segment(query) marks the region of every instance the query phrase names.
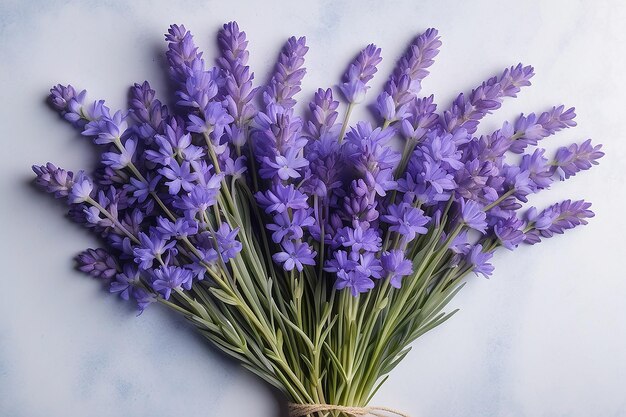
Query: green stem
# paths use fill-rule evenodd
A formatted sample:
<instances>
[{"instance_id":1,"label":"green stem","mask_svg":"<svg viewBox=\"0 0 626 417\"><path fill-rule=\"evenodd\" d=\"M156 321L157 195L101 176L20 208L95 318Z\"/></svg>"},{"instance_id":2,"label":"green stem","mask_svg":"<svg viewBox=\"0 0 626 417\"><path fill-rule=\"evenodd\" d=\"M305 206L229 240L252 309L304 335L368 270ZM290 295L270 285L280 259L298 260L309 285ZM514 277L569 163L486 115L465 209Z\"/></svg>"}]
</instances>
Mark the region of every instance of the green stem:
<instances>
[{"instance_id":1,"label":"green stem","mask_svg":"<svg viewBox=\"0 0 626 417\"><path fill-rule=\"evenodd\" d=\"M349 120L354 107L354 103L349 103L347 107L342 126L338 139L338 142L341 144L345 135L347 128L349 124Z\"/></svg>"}]
</instances>

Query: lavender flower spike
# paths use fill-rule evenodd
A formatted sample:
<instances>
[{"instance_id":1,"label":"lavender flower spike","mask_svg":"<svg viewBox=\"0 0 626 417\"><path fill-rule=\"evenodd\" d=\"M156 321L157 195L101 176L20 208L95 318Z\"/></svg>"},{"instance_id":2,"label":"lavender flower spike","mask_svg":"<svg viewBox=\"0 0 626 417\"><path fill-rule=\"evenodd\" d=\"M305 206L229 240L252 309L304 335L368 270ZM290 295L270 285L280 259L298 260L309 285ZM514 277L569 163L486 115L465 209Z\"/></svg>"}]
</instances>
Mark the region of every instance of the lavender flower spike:
<instances>
[{"instance_id":1,"label":"lavender flower spike","mask_svg":"<svg viewBox=\"0 0 626 417\"><path fill-rule=\"evenodd\" d=\"M597 160L604 156L604 152L600 151L602 145L593 146L590 138L579 145L574 143L568 147L562 147L558 149L553 163L552 163L554 172L563 180L573 176L580 171L587 170L593 166L598 164Z\"/></svg>"},{"instance_id":2,"label":"lavender flower spike","mask_svg":"<svg viewBox=\"0 0 626 417\"><path fill-rule=\"evenodd\" d=\"M168 108L155 98L156 92L152 89L146 80L141 84L136 84L130 89L129 108L129 116L138 123L136 130L140 137L150 143L156 134L162 134L164 130L165 120L169 114Z\"/></svg>"},{"instance_id":3,"label":"lavender flower spike","mask_svg":"<svg viewBox=\"0 0 626 417\"><path fill-rule=\"evenodd\" d=\"M450 132L455 132L460 129L464 129L471 134L475 133L479 122L485 115L499 108L504 97L515 97L521 87L530 85L530 79L534 74L534 70L532 66L525 66L524 68L520 62L517 66L505 69L501 75L496 77L491 78L472 91L467 99L462 92L457 98L450 109L444 112L440 119L440 123L444 129Z\"/></svg>"},{"instance_id":4,"label":"lavender flower spike","mask_svg":"<svg viewBox=\"0 0 626 417\"><path fill-rule=\"evenodd\" d=\"M367 84L373 77L377 70L376 66L383 60L380 55L381 49L376 47L374 44L370 44L360 52L354 61L349 67L343 77L343 82L339 88L349 103L359 103L364 100L366 92L369 88Z\"/></svg>"},{"instance_id":5,"label":"lavender flower spike","mask_svg":"<svg viewBox=\"0 0 626 417\"><path fill-rule=\"evenodd\" d=\"M88 249L80 253L76 258L78 269L83 272L87 273L92 276L107 279L113 278L121 270L115 258L106 250L102 248L98 248L96 249Z\"/></svg>"},{"instance_id":6,"label":"lavender flower spike","mask_svg":"<svg viewBox=\"0 0 626 417\"><path fill-rule=\"evenodd\" d=\"M296 104L296 100L292 97L301 90L301 81L307 71L303 67L305 54L308 50L305 37L296 38L290 37L280 53L274 74L265 90L263 96L263 100L265 104L275 103L286 109L292 108Z\"/></svg>"},{"instance_id":7,"label":"lavender flower spike","mask_svg":"<svg viewBox=\"0 0 626 417\"><path fill-rule=\"evenodd\" d=\"M399 61L383 91L379 96L375 107L381 117L388 122L392 122L400 118L406 109L406 105L416 98L421 90L421 82L429 73L428 69L434 62L434 58L438 55L441 42L436 29L431 28L416 37Z\"/></svg>"},{"instance_id":8,"label":"lavender flower spike","mask_svg":"<svg viewBox=\"0 0 626 417\"><path fill-rule=\"evenodd\" d=\"M224 70L233 74L238 66L244 66L247 64L249 53L246 48L248 43L245 32L239 30L239 25L235 22L228 22L218 33L218 44L221 52L221 56L217 60L218 65Z\"/></svg>"},{"instance_id":9,"label":"lavender flower spike","mask_svg":"<svg viewBox=\"0 0 626 417\"><path fill-rule=\"evenodd\" d=\"M552 205L540 213L532 206L526 213L526 220L528 224L529 231L525 233L525 243L532 244L538 243L543 238L549 238L556 234L561 234L568 230L580 225L586 225L588 218L594 217L595 214L590 210L591 204L582 200L576 201L566 200L562 202Z\"/></svg>"},{"instance_id":10,"label":"lavender flower spike","mask_svg":"<svg viewBox=\"0 0 626 417\"><path fill-rule=\"evenodd\" d=\"M57 198L62 198L67 197L73 185L73 173L57 167L49 162L45 165L38 166L33 164L32 168L37 176L35 183L47 192L52 194Z\"/></svg>"},{"instance_id":11,"label":"lavender flower spike","mask_svg":"<svg viewBox=\"0 0 626 417\"><path fill-rule=\"evenodd\" d=\"M514 135L508 139L511 141L509 150L515 153L522 153L528 145L537 145L539 140L554 134L563 129L576 126L576 123L574 119L576 115L573 107L564 111L565 107L562 105L553 108L549 111L544 112L537 116L533 113L526 116L522 114L516 121L514 127Z\"/></svg>"},{"instance_id":12,"label":"lavender flower spike","mask_svg":"<svg viewBox=\"0 0 626 417\"><path fill-rule=\"evenodd\" d=\"M398 104L403 104L412 98L416 98L421 89L421 82L429 73L428 69L434 62L434 58L439 54L439 48L442 44L437 30L433 28L429 28L423 33L416 37L406 52L399 61L391 77L389 84L393 83L397 86L401 85L403 76L408 78L408 87L405 91L399 90L396 97Z\"/></svg>"},{"instance_id":13,"label":"lavender flower spike","mask_svg":"<svg viewBox=\"0 0 626 417\"><path fill-rule=\"evenodd\" d=\"M71 85L64 86L59 84L50 89L49 101L52 107L60 113L63 117L74 125L79 126L82 116L80 109L83 105L84 100L86 93L85 89L78 93Z\"/></svg>"},{"instance_id":14,"label":"lavender flower spike","mask_svg":"<svg viewBox=\"0 0 626 417\"><path fill-rule=\"evenodd\" d=\"M179 83L184 84L191 73L204 70L204 61L202 58L202 54L194 44L192 34L182 25L171 25L165 38L169 43L168 51L166 53L173 79Z\"/></svg>"},{"instance_id":15,"label":"lavender flower spike","mask_svg":"<svg viewBox=\"0 0 626 417\"><path fill-rule=\"evenodd\" d=\"M244 126L256 113L256 108L252 101L257 91L252 84L254 76L247 64L249 53L246 48L248 43L245 32L241 31L235 21L224 25L218 34L218 39L221 55L217 60L218 65L225 73L225 82L223 88L223 93L227 108L231 115L235 120L234 126L230 127L228 131L231 141L240 146L247 142L243 132Z\"/></svg>"},{"instance_id":16,"label":"lavender flower spike","mask_svg":"<svg viewBox=\"0 0 626 417\"><path fill-rule=\"evenodd\" d=\"M335 126L335 122L338 116L337 110L339 102L335 100L334 101L332 89L322 90L324 89L318 89L314 96L313 100L309 103L310 117L308 122L305 127L307 134L313 139L320 139Z\"/></svg>"}]
</instances>

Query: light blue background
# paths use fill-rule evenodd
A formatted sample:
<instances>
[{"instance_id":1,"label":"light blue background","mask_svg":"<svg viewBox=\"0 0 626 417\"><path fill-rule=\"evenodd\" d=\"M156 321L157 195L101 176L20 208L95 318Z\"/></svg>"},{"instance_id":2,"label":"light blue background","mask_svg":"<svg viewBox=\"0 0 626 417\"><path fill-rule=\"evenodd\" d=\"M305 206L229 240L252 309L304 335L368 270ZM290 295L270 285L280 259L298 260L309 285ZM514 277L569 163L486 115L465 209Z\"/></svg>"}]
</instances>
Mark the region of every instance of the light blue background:
<instances>
[{"instance_id":1,"label":"light blue background","mask_svg":"<svg viewBox=\"0 0 626 417\"><path fill-rule=\"evenodd\" d=\"M626 155L625 121L626 9L623 0L510 2L398 1L251 2L223 1L45 1L1 0L0 5L0 174L0 417L225 416L276 417L279 404L269 389L206 346L183 321L156 307L137 318L125 304L106 294L96 282L74 271L72 257L83 248L98 244L91 236L62 217L63 207L30 187L30 164L50 161L70 169L93 166L91 147L43 104L49 86L60 81L88 89L90 99L105 98L112 107L123 106L129 83L148 79L164 97L163 34L170 23L181 22L191 29L209 61L215 56L215 33L222 23L236 18L250 38L251 63L259 82L265 81L282 41L291 34L306 35L310 48L306 65L309 72L300 97L307 101L314 88L335 84L349 59L364 45L373 41L383 48L384 59L373 92L380 87L399 53L416 33L433 25L440 30L444 45L430 76L424 83L424 93L434 92L441 107L449 104L457 91L467 91L485 78L518 61L536 66L535 84L484 122L488 130L521 112L541 111L560 103L577 106L579 127L545 141L550 148L591 137L605 145L607 156L598 167L532 199L541 206L570 197L591 199L597 215L590 225L539 245L496 255L496 273L490 281L473 277L452 305L463 310L447 324L423 337L376 397L374 403L399 408L416 417L551 417L626 416L626 280L623 273L626 195L623 166Z\"/></svg>"}]
</instances>

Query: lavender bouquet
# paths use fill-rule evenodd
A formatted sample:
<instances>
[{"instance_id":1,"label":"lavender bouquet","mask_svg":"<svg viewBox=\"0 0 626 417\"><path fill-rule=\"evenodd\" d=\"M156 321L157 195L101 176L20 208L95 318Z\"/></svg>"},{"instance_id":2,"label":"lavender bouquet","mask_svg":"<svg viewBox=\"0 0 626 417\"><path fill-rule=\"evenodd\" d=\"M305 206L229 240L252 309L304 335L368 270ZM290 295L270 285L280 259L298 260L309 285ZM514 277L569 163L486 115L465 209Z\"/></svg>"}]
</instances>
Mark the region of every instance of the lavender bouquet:
<instances>
[{"instance_id":1,"label":"lavender bouquet","mask_svg":"<svg viewBox=\"0 0 626 417\"><path fill-rule=\"evenodd\" d=\"M296 96L304 76L305 38L291 38L285 43L268 84L255 87L249 66L246 35L232 21L217 34L220 53L215 67L208 68L189 31L175 24L167 32L169 71L176 90L176 104L167 108L147 82L130 87L129 111L111 111L103 101L86 102L85 92L61 84L51 88L50 103L67 121L101 148L100 164L93 174L66 171L50 163L34 167L37 185L69 203L69 217L102 237L103 247L84 251L77 258L79 269L107 283L111 292L137 303L140 312L155 302L184 315L208 340L287 396L292 416L380 413L382 409L368 406L372 396L410 349L410 343L456 313L443 311L470 272L487 277L493 273L492 255L500 246L513 251L520 244L534 244L586 222L593 215L588 202L565 200L541 210L521 207L528 195L548 188L553 181L567 179L597 163L603 153L589 141L558 149L551 157L537 142L575 124L575 110L559 106L542 113L522 115L491 134L476 135L480 120L530 83L534 68L518 64L481 84L468 94L459 94L451 106L437 113L433 96L420 97L421 84L441 45L437 30L431 29L414 38L372 106L375 122L350 120L352 110L363 101L381 58L381 50L370 44L350 63L337 89L317 90L302 117L295 115Z\"/></svg>"}]
</instances>

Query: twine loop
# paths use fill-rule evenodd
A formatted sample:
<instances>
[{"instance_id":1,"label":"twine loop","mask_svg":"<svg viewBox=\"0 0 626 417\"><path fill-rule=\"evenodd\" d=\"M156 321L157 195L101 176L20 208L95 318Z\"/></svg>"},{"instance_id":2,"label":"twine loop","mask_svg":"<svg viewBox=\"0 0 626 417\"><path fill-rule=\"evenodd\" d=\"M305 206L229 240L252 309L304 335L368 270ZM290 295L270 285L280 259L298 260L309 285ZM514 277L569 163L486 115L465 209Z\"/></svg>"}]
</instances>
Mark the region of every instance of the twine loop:
<instances>
[{"instance_id":1,"label":"twine loop","mask_svg":"<svg viewBox=\"0 0 626 417\"><path fill-rule=\"evenodd\" d=\"M301 404L291 403L288 405L289 417L303 417L311 414L328 411L336 411L357 417L362 416L387 417L390 415L394 415L400 417L410 417L409 415L394 409L386 407L372 406L359 407L351 406L346 406L326 404L317 403L311 404Z\"/></svg>"}]
</instances>

